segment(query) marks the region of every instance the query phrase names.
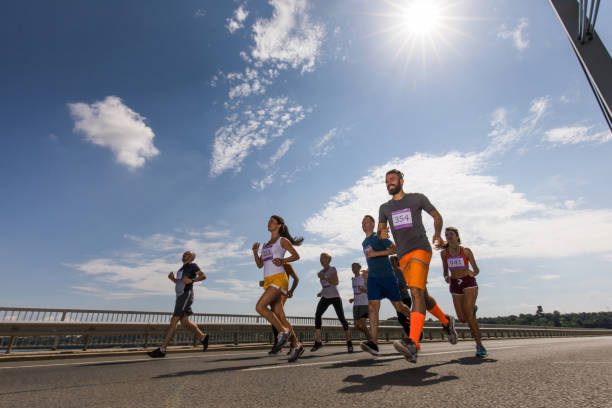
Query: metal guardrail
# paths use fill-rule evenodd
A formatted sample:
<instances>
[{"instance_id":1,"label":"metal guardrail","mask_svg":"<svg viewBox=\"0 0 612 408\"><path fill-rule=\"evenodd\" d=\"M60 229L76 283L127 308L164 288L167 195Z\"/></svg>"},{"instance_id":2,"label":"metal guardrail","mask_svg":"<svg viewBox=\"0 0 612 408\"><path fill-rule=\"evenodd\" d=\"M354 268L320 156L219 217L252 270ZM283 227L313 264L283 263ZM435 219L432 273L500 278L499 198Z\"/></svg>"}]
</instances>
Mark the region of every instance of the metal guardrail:
<instances>
[{"instance_id":1,"label":"metal guardrail","mask_svg":"<svg viewBox=\"0 0 612 408\"><path fill-rule=\"evenodd\" d=\"M94 310L11 308L0 307L0 348L9 354L12 350L69 349L107 348L114 347L146 347L162 343L171 315L169 313ZM273 339L269 324L262 317L249 315L196 314L191 319L205 331L211 334L211 344L261 344L272 343ZM612 330L598 329L579 329L529 326L480 325L483 338L504 338L612 335ZM314 317L288 317L302 342L314 341ZM388 341L401 338L404 334L402 327L395 321L381 321L379 339ZM324 319L324 341L344 340L344 333L338 319ZM446 340L446 336L439 323L426 323L424 330L424 341ZM193 334L180 327L173 340L172 345L197 345L197 340ZM460 339L472 339L469 327L460 323L456 328ZM354 339L362 338L361 333L351 328L351 334Z\"/></svg>"}]
</instances>

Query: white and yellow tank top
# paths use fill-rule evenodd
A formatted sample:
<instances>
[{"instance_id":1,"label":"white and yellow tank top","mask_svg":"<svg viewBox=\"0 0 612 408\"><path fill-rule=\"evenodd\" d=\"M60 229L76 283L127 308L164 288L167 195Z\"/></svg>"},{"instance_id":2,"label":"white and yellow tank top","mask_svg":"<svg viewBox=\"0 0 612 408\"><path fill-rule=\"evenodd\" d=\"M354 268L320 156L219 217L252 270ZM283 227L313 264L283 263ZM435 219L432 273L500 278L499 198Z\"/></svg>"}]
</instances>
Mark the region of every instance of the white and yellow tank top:
<instances>
[{"instance_id":1,"label":"white and yellow tank top","mask_svg":"<svg viewBox=\"0 0 612 408\"><path fill-rule=\"evenodd\" d=\"M282 237L279 237L275 242L271 244L267 244L263 246L261 256L264 266L264 278L277 274L281 273L285 274L285 270L283 266L277 266L273 263L273 259L278 258L283 259L286 251L281 245Z\"/></svg>"}]
</instances>

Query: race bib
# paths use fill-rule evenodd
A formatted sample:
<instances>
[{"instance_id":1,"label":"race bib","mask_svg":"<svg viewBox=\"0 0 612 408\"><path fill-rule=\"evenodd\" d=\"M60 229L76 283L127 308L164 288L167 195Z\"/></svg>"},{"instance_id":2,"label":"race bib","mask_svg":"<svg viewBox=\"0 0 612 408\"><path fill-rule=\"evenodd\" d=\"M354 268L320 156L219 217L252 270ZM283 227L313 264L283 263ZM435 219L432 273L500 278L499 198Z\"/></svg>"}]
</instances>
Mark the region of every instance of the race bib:
<instances>
[{"instance_id":1,"label":"race bib","mask_svg":"<svg viewBox=\"0 0 612 408\"><path fill-rule=\"evenodd\" d=\"M448 265L450 269L465 269L466 267L463 256L457 256L455 257L449 257L447 261Z\"/></svg>"},{"instance_id":2,"label":"race bib","mask_svg":"<svg viewBox=\"0 0 612 408\"><path fill-rule=\"evenodd\" d=\"M327 280L321 279L320 280L321 284L323 288L325 288L331 286L331 285Z\"/></svg>"},{"instance_id":3,"label":"race bib","mask_svg":"<svg viewBox=\"0 0 612 408\"><path fill-rule=\"evenodd\" d=\"M410 228L413 227L411 211L410 208L405 208L407 209L397 210L392 212L392 218L393 226L395 230L406 228Z\"/></svg>"},{"instance_id":4,"label":"race bib","mask_svg":"<svg viewBox=\"0 0 612 408\"><path fill-rule=\"evenodd\" d=\"M262 250L262 259L265 263L265 261L269 261L273 259L272 248L272 246L264 246Z\"/></svg>"},{"instance_id":5,"label":"race bib","mask_svg":"<svg viewBox=\"0 0 612 408\"><path fill-rule=\"evenodd\" d=\"M373 250L373 249L371 245L367 245L363 250L365 255L366 255L366 259L368 257L367 254L368 251Z\"/></svg>"},{"instance_id":6,"label":"race bib","mask_svg":"<svg viewBox=\"0 0 612 408\"><path fill-rule=\"evenodd\" d=\"M175 279L180 280L181 280L183 276L183 269L179 269L181 270L177 271L177 278Z\"/></svg>"}]
</instances>

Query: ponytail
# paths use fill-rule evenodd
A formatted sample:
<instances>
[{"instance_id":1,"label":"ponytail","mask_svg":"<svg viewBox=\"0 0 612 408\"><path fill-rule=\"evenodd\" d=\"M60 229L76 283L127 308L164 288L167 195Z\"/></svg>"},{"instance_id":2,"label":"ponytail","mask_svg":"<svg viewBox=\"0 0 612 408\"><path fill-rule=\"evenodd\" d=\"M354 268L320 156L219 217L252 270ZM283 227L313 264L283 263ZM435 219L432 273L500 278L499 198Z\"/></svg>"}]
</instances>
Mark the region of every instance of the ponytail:
<instances>
[{"instance_id":1,"label":"ponytail","mask_svg":"<svg viewBox=\"0 0 612 408\"><path fill-rule=\"evenodd\" d=\"M283 218L277 215L273 215L272 218L274 218L281 226L279 230L279 234L280 236L285 238L290 241L292 245L297 246L301 245L304 239L303 237L294 237L289 233L289 229L285 223Z\"/></svg>"}]
</instances>

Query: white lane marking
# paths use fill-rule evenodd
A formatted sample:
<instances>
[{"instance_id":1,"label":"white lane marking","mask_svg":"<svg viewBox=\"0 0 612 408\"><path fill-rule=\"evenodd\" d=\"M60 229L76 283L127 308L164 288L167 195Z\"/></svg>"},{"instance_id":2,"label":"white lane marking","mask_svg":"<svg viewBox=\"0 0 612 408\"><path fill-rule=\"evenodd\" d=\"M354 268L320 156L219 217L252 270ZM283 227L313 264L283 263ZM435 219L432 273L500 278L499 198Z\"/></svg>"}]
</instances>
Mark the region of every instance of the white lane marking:
<instances>
[{"instance_id":1,"label":"white lane marking","mask_svg":"<svg viewBox=\"0 0 612 408\"><path fill-rule=\"evenodd\" d=\"M552 364L612 364L612 361L561 361L559 362L552 362Z\"/></svg>"},{"instance_id":2,"label":"white lane marking","mask_svg":"<svg viewBox=\"0 0 612 408\"><path fill-rule=\"evenodd\" d=\"M344 360L340 360L316 362L300 364L290 364L286 363L281 365L259 367L255 367L239 370L236 371L256 371L283 368L303 367L330 364L335 364L356 361L359 359L348 359ZM468 352L473 353L474 349L466 349L450 351L430 353L420 353L419 356L428 356L450 354L464 353ZM395 355L383 357L375 358L376 361L382 361L396 359L403 356L399 353ZM526 346L516 345L518 346L509 346L493 348L488 348L488 350L514 349Z\"/></svg>"},{"instance_id":3,"label":"white lane marking","mask_svg":"<svg viewBox=\"0 0 612 408\"><path fill-rule=\"evenodd\" d=\"M191 358L199 358L216 357L229 356L252 355L264 355L260 352L253 352L251 353L232 353L218 354L196 355L180 356L160 358L154 359L150 357L137 359L103 360L101 361L97 360L85 362L58 363L46 364L25 365L4 367L0 367L0 370L23 368L53 367L58 366L78 366L99 364L129 362L149 361L162 360L177 360Z\"/></svg>"}]
</instances>

